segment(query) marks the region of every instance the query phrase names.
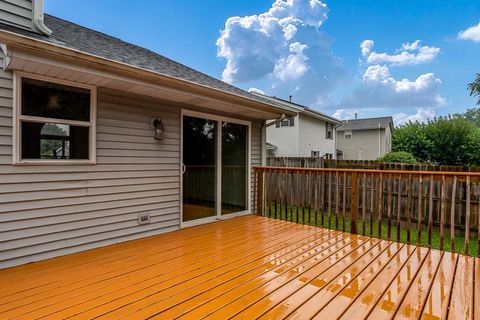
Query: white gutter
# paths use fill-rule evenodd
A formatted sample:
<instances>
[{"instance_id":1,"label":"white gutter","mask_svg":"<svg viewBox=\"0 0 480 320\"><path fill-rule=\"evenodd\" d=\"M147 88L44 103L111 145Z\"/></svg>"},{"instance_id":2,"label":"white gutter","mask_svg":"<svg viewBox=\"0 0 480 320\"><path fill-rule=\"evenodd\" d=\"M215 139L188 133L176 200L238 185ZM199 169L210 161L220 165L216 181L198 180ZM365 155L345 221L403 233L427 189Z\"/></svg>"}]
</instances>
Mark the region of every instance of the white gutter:
<instances>
[{"instance_id":1,"label":"white gutter","mask_svg":"<svg viewBox=\"0 0 480 320\"><path fill-rule=\"evenodd\" d=\"M42 0L34 0L32 1L33 11L33 21L34 25L39 31L48 36L52 33L52 30L47 27L44 22L44 1Z\"/></svg>"}]
</instances>

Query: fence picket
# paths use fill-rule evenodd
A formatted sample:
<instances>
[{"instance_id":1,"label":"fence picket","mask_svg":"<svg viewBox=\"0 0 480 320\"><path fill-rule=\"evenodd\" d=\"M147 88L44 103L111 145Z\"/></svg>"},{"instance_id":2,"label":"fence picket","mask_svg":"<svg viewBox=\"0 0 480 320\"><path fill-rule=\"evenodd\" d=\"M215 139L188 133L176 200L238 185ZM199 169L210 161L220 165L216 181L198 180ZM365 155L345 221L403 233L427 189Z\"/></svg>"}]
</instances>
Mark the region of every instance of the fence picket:
<instances>
[{"instance_id":1,"label":"fence picket","mask_svg":"<svg viewBox=\"0 0 480 320\"><path fill-rule=\"evenodd\" d=\"M452 190L451 199L451 204L450 225L450 248L452 252L455 252L455 205L456 193L457 181L457 177L455 176L453 180Z\"/></svg>"},{"instance_id":2,"label":"fence picket","mask_svg":"<svg viewBox=\"0 0 480 320\"><path fill-rule=\"evenodd\" d=\"M440 250L444 250L444 225L445 215L446 189L446 180L445 175L442 175L441 188L440 210Z\"/></svg>"},{"instance_id":3,"label":"fence picket","mask_svg":"<svg viewBox=\"0 0 480 320\"><path fill-rule=\"evenodd\" d=\"M480 224L479 186L480 180L480 173L458 172L417 172L394 170L389 171L357 169L321 169L270 167L255 167L252 175L253 179L252 186L252 204L254 212L263 216L306 224L320 225L318 214L322 214L322 226L354 233L368 234L367 221L370 225L370 236L394 240L392 225L396 219L396 240L420 245L425 241L423 233L424 225L426 225L428 244L431 248L434 235L439 237L439 243L434 246L443 250L448 249L470 253L471 247L470 236L476 232L477 242L472 242L476 247L480 242L478 231ZM465 236L463 250L459 249L458 236ZM445 244L446 231L450 233L449 243ZM474 248L475 255L480 255L479 249ZM411 235L416 226L416 234ZM328 218L328 223L324 220L324 216Z\"/></svg>"},{"instance_id":4,"label":"fence picket","mask_svg":"<svg viewBox=\"0 0 480 320\"><path fill-rule=\"evenodd\" d=\"M468 254L469 252L469 248L470 228L470 180L470 176L466 176L466 202L465 231L465 254L469 255Z\"/></svg>"},{"instance_id":5,"label":"fence picket","mask_svg":"<svg viewBox=\"0 0 480 320\"><path fill-rule=\"evenodd\" d=\"M421 245L422 225L422 220L423 210L422 206L423 190L423 184L422 186L423 178L421 174L419 177L418 183L419 181L418 187L418 191L417 208L418 212L417 223L417 245Z\"/></svg>"}]
</instances>

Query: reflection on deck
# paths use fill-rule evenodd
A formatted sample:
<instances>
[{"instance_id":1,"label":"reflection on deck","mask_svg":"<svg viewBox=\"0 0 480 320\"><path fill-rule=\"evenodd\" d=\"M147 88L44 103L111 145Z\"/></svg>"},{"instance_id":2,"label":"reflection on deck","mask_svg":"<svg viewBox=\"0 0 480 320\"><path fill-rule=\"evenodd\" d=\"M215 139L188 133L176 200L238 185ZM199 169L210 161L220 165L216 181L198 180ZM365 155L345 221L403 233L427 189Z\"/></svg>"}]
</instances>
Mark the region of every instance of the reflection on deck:
<instances>
[{"instance_id":1,"label":"reflection on deck","mask_svg":"<svg viewBox=\"0 0 480 320\"><path fill-rule=\"evenodd\" d=\"M35 319L39 318L108 319L177 319L226 319L230 317L277 319L288 317L299 319L358 319L417 318L434 319L448 317L459 319L480 318L480 293L480 260L470 257L303 225L254 216L246 216L111 246L0 271L0 319Z\"/></svg>"}]
</instances>

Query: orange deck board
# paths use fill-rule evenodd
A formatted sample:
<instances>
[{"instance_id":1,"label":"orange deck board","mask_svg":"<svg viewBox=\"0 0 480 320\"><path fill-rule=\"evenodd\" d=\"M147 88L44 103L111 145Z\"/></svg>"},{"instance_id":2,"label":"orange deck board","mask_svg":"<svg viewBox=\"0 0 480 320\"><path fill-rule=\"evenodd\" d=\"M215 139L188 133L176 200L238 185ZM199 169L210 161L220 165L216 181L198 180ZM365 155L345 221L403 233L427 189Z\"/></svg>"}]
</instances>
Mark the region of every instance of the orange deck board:
<instances>
[{"instance_id":1,"label":"orange deck board","mask_svg":"<svg viewBox=\"0 0 480 320\"><path fill-rule=\"evenodd\" d=\"M454 319L471 319L479 317L480 283L480 260L475 258L308 226L250 215L101 248L12 268L0 270L0 319L176 319L225 319L229 318L250 319L340 319L439 319L448 317Z\"/></svg>"}]
</instances>

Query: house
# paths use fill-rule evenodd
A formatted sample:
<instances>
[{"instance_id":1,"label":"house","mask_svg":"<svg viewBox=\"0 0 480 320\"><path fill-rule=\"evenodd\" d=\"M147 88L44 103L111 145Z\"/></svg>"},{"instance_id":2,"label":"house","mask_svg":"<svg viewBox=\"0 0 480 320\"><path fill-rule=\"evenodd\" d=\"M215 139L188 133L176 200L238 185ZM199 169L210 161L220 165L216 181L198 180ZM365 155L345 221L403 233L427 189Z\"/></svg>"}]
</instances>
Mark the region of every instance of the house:
<instances>
[{"instance_id":1,"label":"house","mask_svg":"<svg viewBox=\"0 0 480 320\"><path fill-rule=\"evenodd\" d=\"M10 0L0 2L0 196L0 268L7 267L167 232L198 224L249 213L251 209L251 167L261 164L266 152L265 139L266 121L296 114L273 101L253 95L146 49L44 13L42 0Z\"/></svg>"},{"instance_id":2,"label":"house","mask_svg":"<svg viewBox=\"0 0 480 320\"><path fill-rule=\"evenodd\" d=\"M371 118L348 120L343 121L342 125L337 128L337 147L339 150L339 158L346 160L374 160L382 156L391 151L392 145L393 121L392 117L381 117L377 118Z\"/></svg>"},{"instance_id":3,"label":"house","mask_svg":"<svg viewBox=\"0 0 480 320\"><path fill-rule=\"evenodd\" d=\"M336 129L342 122L337 119L302 105L275 97L267 96L256 92L252 92L255 96L263 98L281 105L287 109L296 113L296 115L288 117L267 128L267 141L271 146L268 155L276 157L323 157L329 159L336 159Z\"/></svg>"}]
</instances>

